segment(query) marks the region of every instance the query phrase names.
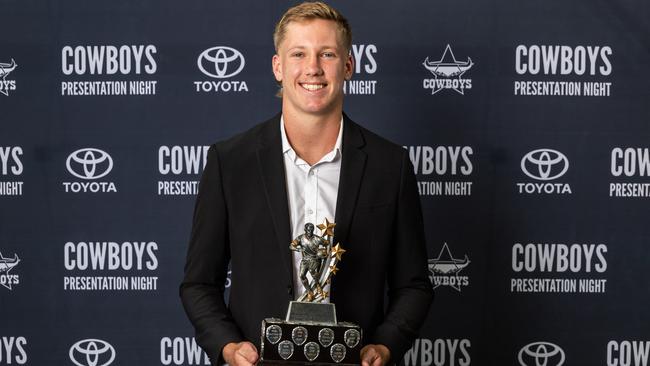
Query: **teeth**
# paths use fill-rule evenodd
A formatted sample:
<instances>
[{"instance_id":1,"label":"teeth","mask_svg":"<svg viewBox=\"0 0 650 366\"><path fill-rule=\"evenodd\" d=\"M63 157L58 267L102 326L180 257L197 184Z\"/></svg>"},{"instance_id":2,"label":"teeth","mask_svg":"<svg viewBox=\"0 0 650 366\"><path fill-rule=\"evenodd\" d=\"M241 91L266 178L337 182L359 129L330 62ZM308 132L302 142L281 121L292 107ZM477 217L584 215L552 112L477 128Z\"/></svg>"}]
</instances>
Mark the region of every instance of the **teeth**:
<instances>
[{"instance_id":1,"label":"teeth","mask_svg":"<svg viewBox=\"0 0 650 366\"><path fill-rule=\"evenodd\" d=\"M321 84L302 84L302 87L308 90L313 91L321 89L325 86Z\"/></svg>"}]
</instances>

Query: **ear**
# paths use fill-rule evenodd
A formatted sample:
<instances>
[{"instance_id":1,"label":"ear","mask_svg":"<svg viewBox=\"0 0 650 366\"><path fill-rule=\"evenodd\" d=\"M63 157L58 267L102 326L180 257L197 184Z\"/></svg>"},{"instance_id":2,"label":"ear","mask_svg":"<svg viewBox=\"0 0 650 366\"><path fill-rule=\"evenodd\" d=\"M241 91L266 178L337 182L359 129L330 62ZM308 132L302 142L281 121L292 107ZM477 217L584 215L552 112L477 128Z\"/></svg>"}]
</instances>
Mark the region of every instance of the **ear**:
<instances>
[{"instance_id":1,"label":"ear","mask_svg":"<svg viewBox=\"0 0 650 366\"><path fill-rule=\"evenodd\" d=\"M351 53L350 52L347 57L345 64L345 80L350 80L352 76L353 75L355 62L353 57Z\"/></svg>"},{"instance_id":2,"label":"ear","mask_svg":"<svg viewBox=\"0 0 650 366\"><path fill-rule=\"evenodd\" d=\"M280 56L276 54L275 54L272 59L272 67L275 78L279 83L281 83L283 78L282 74L282 70Z\"/></svg>"}]
</instances>

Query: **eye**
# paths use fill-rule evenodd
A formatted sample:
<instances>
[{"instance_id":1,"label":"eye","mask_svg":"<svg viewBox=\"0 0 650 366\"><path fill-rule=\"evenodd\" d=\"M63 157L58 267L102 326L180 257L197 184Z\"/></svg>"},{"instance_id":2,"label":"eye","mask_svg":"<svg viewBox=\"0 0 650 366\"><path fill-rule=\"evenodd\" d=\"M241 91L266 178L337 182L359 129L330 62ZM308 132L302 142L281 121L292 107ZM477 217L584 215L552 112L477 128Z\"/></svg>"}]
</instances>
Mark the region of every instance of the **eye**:
<instances>
[{"instance_id":1,"label":"eye","mask_svg":"<svg viewBox=\"0 0 650 366\"><path fill-rule=\"evenodd\" d=\"M336 57L336 54L333 52L325 52L321 55L324 57L328 58L332 58Z\"/></svg>"},{"instance_id":2,"label":"eye","mask_svg":"<svg viewBox=\"0 0 650 366\"><path fill-rule=\"evenodd\" d=\"M296 52L291 53L291 57L303 57L304 55L304 53L300 51L296 51Z\"/></svg>"}]
</instances>

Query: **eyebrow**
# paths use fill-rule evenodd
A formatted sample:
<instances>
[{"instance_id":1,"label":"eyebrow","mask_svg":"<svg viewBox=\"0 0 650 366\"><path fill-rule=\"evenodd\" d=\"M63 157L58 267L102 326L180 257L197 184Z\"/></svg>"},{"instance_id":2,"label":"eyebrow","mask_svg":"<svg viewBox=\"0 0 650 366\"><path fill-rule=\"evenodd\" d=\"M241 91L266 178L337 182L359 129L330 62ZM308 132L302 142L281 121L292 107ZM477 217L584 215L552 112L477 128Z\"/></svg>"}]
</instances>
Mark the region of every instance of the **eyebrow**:
<instances>
[{"instance_id":1,"label":"eyebrow","mask_svg":"<svg viewBox=\"0 0 650 366\"><path fill-rule=\"evenodd\" d=\"M332 50L336 50L339 48L336 46L328 46L330 45L326 46L320 47L320 50L326 50L330 49ZM297 49L305 49L309 47L298 45L300 46L296 46L288 48L288 52L289 51Z\"/></svg>"}]
</instances>

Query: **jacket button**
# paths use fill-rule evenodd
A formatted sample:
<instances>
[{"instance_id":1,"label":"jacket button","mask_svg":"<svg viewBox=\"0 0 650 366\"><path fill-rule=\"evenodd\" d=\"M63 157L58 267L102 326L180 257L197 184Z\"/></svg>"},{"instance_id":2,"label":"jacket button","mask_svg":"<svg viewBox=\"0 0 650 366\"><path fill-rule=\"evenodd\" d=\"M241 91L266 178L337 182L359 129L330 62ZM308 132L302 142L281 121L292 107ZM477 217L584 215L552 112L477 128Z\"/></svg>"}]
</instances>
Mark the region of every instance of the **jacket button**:
<instances>
[{"instance_id":1,"label":"jacket button","mask_svg":"<svg viewBox=\"0 0 650 366\"><path fill-rule=\"evenodd\" d=\"M293 295L293 287L290 285L289 284L287 288L287 292L289 295Z\"/></svg>"}]
</instances>

